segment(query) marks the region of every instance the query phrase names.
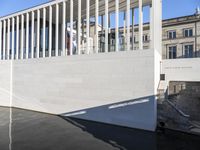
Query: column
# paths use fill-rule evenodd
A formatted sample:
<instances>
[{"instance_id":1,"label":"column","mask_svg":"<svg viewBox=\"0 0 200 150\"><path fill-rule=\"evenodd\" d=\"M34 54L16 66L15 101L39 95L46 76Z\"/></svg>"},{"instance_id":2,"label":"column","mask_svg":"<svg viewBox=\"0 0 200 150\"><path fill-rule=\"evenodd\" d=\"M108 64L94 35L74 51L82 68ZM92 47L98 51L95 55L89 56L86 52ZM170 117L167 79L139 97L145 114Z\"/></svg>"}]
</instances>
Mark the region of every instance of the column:
<instances>
[{"instance_id":1,"label":"column","mask_svg":"<svg viewBox=\"0 0 200 150\"><path fill-rule=\"evenodd\" d=\"M42 57L45 58L46 44L46 8L43 8L43 37L42 35L43 39L43 42L42 47L43 45L42 49L42 53L43 51Z\"/></svg>"},{"instance_id":2,"label":"column","mask_svg":"<svg viewBox=\"0 0 200 150\"><path fill-rule=\"evenodd\" d=\"M16 58L14 59L19 59L19 16L17 16L17 20L16 29Z\"/></svg>"},{"instance_id":3,"label":"column","mask_svg":"<svg viewBox=\"0 0 200 150\"><path fill-rule=\"evenodd\" d=\"M99 14L99 0L96 0L96 1L95 5L96 3L95 8L96 6L95 13L95 30L96 34L95 32L95 38L96 42L95 43L95 48L97 54L98 52L98 48L99 48L98 44L99 40L98 33L98 28L99 24L98 26L99 22L98 20Z\"/></svg>"},{"instance_id":4,"label":"column","mask_svg":"<svg viewBox=\"0 0 200 150\"><path fill-rule=\"evenodd\" d=\"M21 39L20 53L20 58L23 59L24 47L24 16L22 13L21 18L21 37L20 41Z\"/></svg>"},{"instance_id":5,"label":"column","mask_svg":"<svg viewBox=\"0 0 200 150\"><path fill-rule=\"evenodd\" d=\"M124 37L123 45L123 52L125 50L126 46L127 37L126 36L126 11L124 11L123 22L123 39Z\"/></svg>"},{"instance_id":6,"label":"column","mask_svg":"<svg viewBox=\"0 0 200 150\"><path fill-rule=\"evenodd\" d=\"M3 58L5 61L5 55L6 41L6 20L4 20L3 23L4 24L3 27Z\"/></svg>"},{"instance_id":7,"label":"column","mask_svg":"<svg viewBox=\"0 0 200 150\"><path fill-rule=\"evenodd\" d=\"M29 13L27 13L26 16L26 59L30 58L29 57Z\"/></svg>"},{"instance_id":8,"label":"column","mask_svg":"<svg viewBox=\"0 0 200 150\"><path fill-rule=\"evenodd\" d=\"M0 61L2 58L2 21L0 21Z\"/></svg>"},{"instance_id":9,"label":"column","mask_svg":"<svg viewBox=\"0 0 200 150\"><path fill-rule=\"evenodd\" d=\"M119 51L119 0L115 0L115 12L116 10L115 14L115 18L116 22L115 23L115 43L116 47L115 45L115 51Z\"/></svg>"},{"instance_id":10,"label":"column","mask_svg":"<svg viewBox=\"0 0 200 150\"><path fill-rule=\"evenodd\" d=\"M108 52L108 0L105 0L105 52Z\"/></svg>"},{"instance_id":11,"label":"column","mask_svg":"<svg viewBox=\"0 0 200 150\"><path fill-rule=\"evenodd\" d=\"M59 6L57 2L56 7L56 25L55 38L55 56L58 56L58 45L59 39L58 35L59 29Z\"/></svg>"},{"instance_id":12,"label":"column","mask_svg":"<svg viewBox=\"0 0 200 150\"><path fill-rule=\"evenodd\" d=\"M37 43L36 54L36 58L39 58L40 48L40 11L38 8L37 13Z\"/></svg>"},{"instance_id":13,"label":"column","mask_svg":"<svg viewBox=\"0 0 200 150\"><path fill-rule=\"evenodd\" d=\"M80 47L81 43L81 8L82 0L79 0L78 5L78 45L77 43L78 47L77 46L78 50L78 55L80 55L81 49L81 45ZM82 34L84 34L83 32Z\"/></svg>"},{"instance_id":14,"label":"column","mask_svg":"<svg viewBox=\"0 0 200 150\"><path fill-rule=\"evenodd\" d=\"M8 24L7 29L7 53L5 58L7 59L11 58L9 57L10 55L9 56L10 53L10 19L8 19L7 26Z\"/></svg>"},{"instance_id":15,"label":"column","mask_svg":"<svg viewBox=\"0 0 200 150\"><path fill-rule=\"evenodd\" d=\"M143 48L143 9L142 0L139 0L139 49L142 50Z\"/></svg>"},{"instance_id":16,"label":"column","mask_svg":"<svg viewBox=\"0 0 200 150\"><path fill-rule=\"evenodd\" d=\"M52 47L52 6L49 6L49 57L51 57Z\"/></svg>"},{"instance_id":17,"label":"column","mask_svg":"<svg viewBox=\"0 0 200 150\"><path fill-rule=\"evenodd\" d=\"M105 46L104 47L103 43L104 42L105 42L105 38L104 37L104 41L103 40L104 28L104 19L102 14L101 17L101 31L100 44L100 52L105 52L105 48L104 50Z\"/></svg>"},{"instance_id":18,"label":"column","mask_svg":"<svg viewBox=\"0 0 200 150\"><path fill-rule=\"evenodd\" d=\"M160 55L160 60L162 56L162 1L158 0L152 0L151 17L151 26L150 24L151 28L151 48L152 48L157 51Z\"/></svg>"},{"instance_id":19,"label":"column","mask_svg":"<svg viewBox=\"0 0 200 150\"><path fill-rule=\"evenodd\" d=\"M153 36L152 38L153 31L152 28L153 30L152 24L153 26L153 15L152 17L153 13L152 15L153 11L152 5L150 5L150 26L149 24L150 28L150 49L153 49L153 45L152 40Z\"/></svg>"},{"instance_id":20,"label":"column","mask_svg":"<svg viewBox=\"0 0 200 150\"><path fill-rule=\"evenodd\" d=\"M90 52L90 0L87 0L86 4L87 2L86 7L86 43L87 41L86 45L86 50L88 55Z\"/></svg>"},{"instance_id":21,"label":"column","mask_svg":"<svg viewBox=\"0 0 200 150\"><path fill-rule=\"evenodd\" d=\"M31 24L32 22L31 28L32 26L31 33L31 58L34 58L34 11L32 11L32 15Z\"/></svg>"},{"instance_id":22,"label":"column","mask_svg":"<svg viewBox=\"0 0 200 150\"><path fill-rule=\"evenodd\" d=\"M134 19L135 21L134 12L134 8L132 8L132 50L134 50L134 39L135 34L134 31L135 33L134 29L135 30L134 26L135 22Z\"/></svg>"},{"instance_id":23,"label":"column","mask_svg":"<svg viewBox=\"0 0 200 150\"><path fill-rule=\"evenodd\" d=\"M126 19L127 31L126 29L127 33L127 51L130 51L130 0L125 1L127 2L126 6L127 4L126 11Z\"/></svg>"},{"instance_id":24,"label":"column","mask_svg":"<svg viewBox=\"0 0 200 150\"><path fill-rule=\"evenodd\" d=\"M73 0L70 0L70 55L73 55Z\"/></svg>"},{"instance_id":25,"label":"column","mask_svg":"<svg viewBox=\"0 0 200 150\"><path fill-rule=\"evenodd\" d=\"M14 57L14 44L15 36L14 38L15 34L15 19L16 18L12 17L12 38L11 51L11 58L13 61Z\"/></svg>"},{"instance_id":26,"label":"column","mask_svg":"<svg viewBox=\"0 0 200 150\"><path fill-rule=\"evenodd\" d=\"M65 47L66 43L66 30L65 32L66 26L66 3L64 0L63 5L63 15L62 30L62 48L63 56L67 55L66 54L65 48L66 46ZM82 0L79 0L79 4L81 1Z\"/></svg>"}]
</instances>

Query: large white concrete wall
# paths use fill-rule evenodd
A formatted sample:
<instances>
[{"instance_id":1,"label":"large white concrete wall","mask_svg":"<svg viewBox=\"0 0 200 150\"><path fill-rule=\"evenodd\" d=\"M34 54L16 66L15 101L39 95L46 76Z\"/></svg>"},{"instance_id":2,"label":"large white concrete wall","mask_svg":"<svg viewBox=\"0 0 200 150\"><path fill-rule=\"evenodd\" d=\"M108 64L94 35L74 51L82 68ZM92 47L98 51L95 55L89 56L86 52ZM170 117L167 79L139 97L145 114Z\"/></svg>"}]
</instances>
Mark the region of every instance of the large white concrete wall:
<instances>
[{"instance_id":1,"label":"large white concrete wall","mask_svg":"<svg viewBox=\"0 0 200 150\"><path fill-rule=\"evenodd\" d=\"M2 61L1 59L0 64L0 105L3 106L10 106L11 103L10 98L11 94L10 96L11 85L10 83L11 81L11 62L9 61Z\"/></svg>"},{"instance_id":2,"label":"large white concrete wall","mask_svg":"<svg viewBox=\"0 0 200 150\"><path fill-rule=\"evenodd\" d=\"M12 106L27 109L55 114L61 114L74 117L125 126L150 130L154 130L156 126L156 114L155 87L155 71L154 50L146 50L144 51L136 51L112 53L107 53L79 56L63 57L45 58L41 59L19 60L13 61L13 77L12 87L13 91L12 96Z\"/></svg>"},{"instance_id":3,"label":"large white concrete wall","mask_svg":"<svg viewBox=\"0 0 200 150\"><path fill-rule=\"evenodd\" d=\"M200 58L193 58L189 59L181 59L163 60L162 63L162 73L165 74L167 83L168 82L171 81L200 81Z\"/></svg>"}]
</instances>

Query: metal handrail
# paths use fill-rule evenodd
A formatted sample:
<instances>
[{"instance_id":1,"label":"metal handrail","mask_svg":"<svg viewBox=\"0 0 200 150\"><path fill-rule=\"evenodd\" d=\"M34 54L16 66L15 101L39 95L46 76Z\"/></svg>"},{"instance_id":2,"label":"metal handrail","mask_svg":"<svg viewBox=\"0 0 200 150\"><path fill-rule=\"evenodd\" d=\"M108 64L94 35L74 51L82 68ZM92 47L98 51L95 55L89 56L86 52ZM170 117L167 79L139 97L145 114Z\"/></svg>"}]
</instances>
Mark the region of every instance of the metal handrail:
<instances>
[{"instance_id":1,"label":"metal handrail","mask_svg":"<svg viewBox=\"0 0 200 150\"><path fill-rule=\"evenodd\" d=\"M169 103L167 104L171 104L169 105L172 106L178 113L184 117L189 118L190 118L190 115L186 114L181 110L175 106L175 104L168 100L165 100Z\"/></svg>"}]
</instances>

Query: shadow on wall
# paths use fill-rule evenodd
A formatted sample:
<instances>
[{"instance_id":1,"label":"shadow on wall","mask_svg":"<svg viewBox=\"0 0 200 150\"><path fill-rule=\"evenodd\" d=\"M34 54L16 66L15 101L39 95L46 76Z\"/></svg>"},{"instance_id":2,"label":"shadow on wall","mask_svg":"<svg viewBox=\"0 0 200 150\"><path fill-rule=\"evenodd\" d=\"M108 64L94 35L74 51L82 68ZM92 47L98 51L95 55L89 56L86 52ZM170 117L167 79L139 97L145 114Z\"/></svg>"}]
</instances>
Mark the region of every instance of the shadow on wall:
<instances>
[{"instance_id":1,"label":"shadow on wall","mask_svg":"<svg viewBox=\"0 0 200 150\"><path fill-rule=\"evenodd\" d=\"M132 100L125 101L97 107L81 110L74 112L67 113L60 115L63 117L71 117L81 119L90 120L100 122L128 127L129 127L154 131L156 127L156 118L157 120L156 113L156 105L155 96L151 95L153 96L149 96L136 99Z\"/></svg>"}]
</instances>

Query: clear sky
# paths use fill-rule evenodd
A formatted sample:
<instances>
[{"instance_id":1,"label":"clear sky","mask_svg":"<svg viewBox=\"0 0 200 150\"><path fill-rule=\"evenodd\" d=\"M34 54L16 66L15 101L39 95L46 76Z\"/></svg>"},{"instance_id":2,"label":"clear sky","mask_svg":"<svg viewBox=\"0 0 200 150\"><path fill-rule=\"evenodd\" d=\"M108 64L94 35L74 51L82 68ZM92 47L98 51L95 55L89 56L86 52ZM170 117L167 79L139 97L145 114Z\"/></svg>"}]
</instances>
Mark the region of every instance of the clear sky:
<instances>
[{"instance_id":1,"label":"clear sky","mask_svg":"<svg viewBox=\"0 0 200 150\"><path fill-rule=\"evenodd\" d=\"M194 14L195 10L199 5L200 8L200 0L163 0L163 19L165 19L182 16ZM50 0L0 0L0 16L8 15L9 14L28 8L38 5L42 3L48 2ZM144 19L146 23L149 19L148 14L149 9L145 7L144 12ZM120 14L121 18L123 18L123 14ZM136 10L136 14L137 16L137 12ZM136 17L136 21L137 23L137 19ZM111 17L112 19L112 16Z\"/></svg>"}]
</instances>

